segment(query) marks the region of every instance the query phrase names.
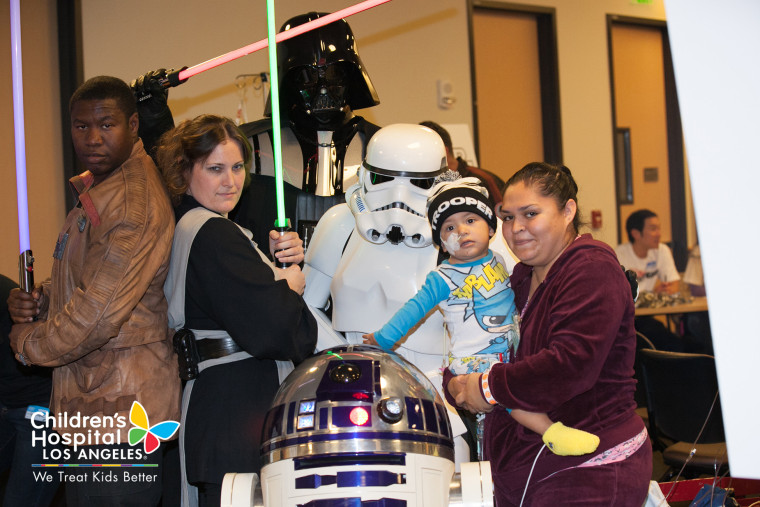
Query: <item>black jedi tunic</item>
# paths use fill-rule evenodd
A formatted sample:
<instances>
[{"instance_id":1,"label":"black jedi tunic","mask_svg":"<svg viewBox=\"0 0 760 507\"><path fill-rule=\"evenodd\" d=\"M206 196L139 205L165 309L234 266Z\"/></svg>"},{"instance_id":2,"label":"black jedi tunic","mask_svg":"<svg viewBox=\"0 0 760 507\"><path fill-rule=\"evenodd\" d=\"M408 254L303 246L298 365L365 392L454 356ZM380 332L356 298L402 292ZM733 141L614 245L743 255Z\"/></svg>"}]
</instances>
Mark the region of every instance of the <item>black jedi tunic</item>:
<instances>
[{"instance_id":1,"label":"black jedi tunic","mask_svg":"<svg viewBox=\"0 0 760 507\"><path fill-rule=\"evenodd\" d=\"M224 474L230 472L257 473L260 469L259 449L263 421L279 385L275 360L291 360L297 364L313 352L317 337L317 325L301 296L291 290L285 280L275 281L271 268L264 263L237 225L222 216L208 220L201 228L191 246L186 276L185 325L189 329L209 330L222 329L227 331L237 344L254 357L205 369L195 381L186 419L186 458L189 483L204 482L221 484ZM176 210L177 221L188 211L200 205L193 197L185 196Z\"/></svg>"}]
</instances>

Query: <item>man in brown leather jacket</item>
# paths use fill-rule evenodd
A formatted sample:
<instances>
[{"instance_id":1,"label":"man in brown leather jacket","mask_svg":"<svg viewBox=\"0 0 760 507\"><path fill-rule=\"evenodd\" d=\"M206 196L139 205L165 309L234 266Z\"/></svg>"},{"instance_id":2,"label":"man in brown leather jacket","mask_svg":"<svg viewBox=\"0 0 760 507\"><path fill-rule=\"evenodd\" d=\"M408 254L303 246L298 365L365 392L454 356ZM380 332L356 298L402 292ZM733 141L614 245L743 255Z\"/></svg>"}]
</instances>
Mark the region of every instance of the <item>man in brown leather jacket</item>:
<instances>
[{"instance_id":1,"label":"man in brown leather jacket","mask_svg":"<svg viewBox=\"0 0 760 507\"><path fill-rule=\"evenodd\" d=\"M55 246L52 276L30 294L16 289L7 300L14 323L10 339L19 362L53 367L53 390L47 427L53 426L67 446L62 462L72 463L160 463L162 451L149 452L147 444L129 445L128 433L133 424L151 426L166 420L179 420L180 386L167 323L167 304L162 290L168 267L174 224L173 212L160 175L137 135L138 121L133 95L127 84L116 78L101 76L88 80L74 94L70 103L72 141L79 159L87 171L69 180L78 198L78 205L70 211ZM67 497L70 505L88 505L97 497L109 505L156 505L161 495L160 466L156 468L114 468L116 481L98 480L96 468L65 468L73 474L91 473L82 483L67 478ZM143 406L148 419L129 419L135 401ZM143 475L124 476L131 470L150 471ZM85 437L86 441L75 446L70 445Z\"/></svg>"}]
</instances>

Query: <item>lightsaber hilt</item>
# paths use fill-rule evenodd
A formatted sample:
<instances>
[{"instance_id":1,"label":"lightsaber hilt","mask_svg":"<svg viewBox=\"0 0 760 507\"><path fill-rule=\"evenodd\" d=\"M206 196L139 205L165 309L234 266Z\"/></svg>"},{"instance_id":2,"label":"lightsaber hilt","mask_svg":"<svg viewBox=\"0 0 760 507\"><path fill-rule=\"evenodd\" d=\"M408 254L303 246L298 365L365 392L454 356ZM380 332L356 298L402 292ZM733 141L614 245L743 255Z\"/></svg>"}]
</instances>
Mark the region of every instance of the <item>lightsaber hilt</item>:
<instances>
[{"instance_id":1,"label":"lightsaber hilt","mask_svg":"<svg viewBox=\"0 0 760 507\"><path fill-rule=\"evenodd\" d=\"M288 225L284 226L275 225L275 230L282 236L287 232L292 230ZM277 259L276 255L274 261L276 267L281 268L286 268L291 265L291 263L283 262ZM277 252L282 251L282 249L274 251ZM287 219L285 223L290 223Z\"/></svg>"},{"instance_id":2,"label":"lightsaber hilt","mask_svg":"<svg viewBox=\"0 0 760 507\"><path fill-rule=\"evenodd\" d=\"M33 267L34 259L31 250L26 250L19 255L19 285L22 290L30 294L34 288L34 278Z\"/></svg>"},{"instance_id":3,"label":"lightsaber hilt","mask_svg":"<svg viewBox=\"0 0 760 507\"><path fill-rule=\"evenodd\" d=\"M187 81L187 78L183 79L179 77L180 73L189 67L185 66L181 68L176 70L172 69L167 70L166 77L159 78L159 82L164 88L175 87Z\"/></svg>"}]
</instances>

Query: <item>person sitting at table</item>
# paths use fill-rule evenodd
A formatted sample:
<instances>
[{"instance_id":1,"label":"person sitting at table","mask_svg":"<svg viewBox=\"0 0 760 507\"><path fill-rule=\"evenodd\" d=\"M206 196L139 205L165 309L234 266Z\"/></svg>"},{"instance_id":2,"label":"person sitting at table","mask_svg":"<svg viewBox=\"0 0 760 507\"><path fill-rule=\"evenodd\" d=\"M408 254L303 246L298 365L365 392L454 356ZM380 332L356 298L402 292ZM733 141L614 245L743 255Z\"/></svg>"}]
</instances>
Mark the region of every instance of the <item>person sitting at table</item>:
<instances>
[{"instance_id":1,"label":"person sitting at table","mask_svg":"<svg viewBox=\"0 0 760 507\"><path fill-rule=\"evenodd\" d=\"M618 245L615 252L621 264L636 273L640 292L658 292L672 294L678 291L680 278L671 251L668 246L661 242L661 227L659 218L652 210L640 209L630 214L626 221L626 231L630 242ZM685 348L682 339L670 331L663 323L651 316L640 316L635 319L635 328L651 340L657 349L683 352Z\"/></svg>"},{"instance_id":2,"label":"person sitting at table","mask_svg":"<svg viewBox=\"0 0 760 507\"><path fill-rule=\"evenodd\" d=\"M626 231L630 242L619 245L614 251L622 265L636 272L640 291L675 293L678 289L680 277L675 265L672 253L668 246L661 242L661 227L659 218L653 211L646 209L640 209L630 214L626 221Z\"/></svg>"}]
</instances>

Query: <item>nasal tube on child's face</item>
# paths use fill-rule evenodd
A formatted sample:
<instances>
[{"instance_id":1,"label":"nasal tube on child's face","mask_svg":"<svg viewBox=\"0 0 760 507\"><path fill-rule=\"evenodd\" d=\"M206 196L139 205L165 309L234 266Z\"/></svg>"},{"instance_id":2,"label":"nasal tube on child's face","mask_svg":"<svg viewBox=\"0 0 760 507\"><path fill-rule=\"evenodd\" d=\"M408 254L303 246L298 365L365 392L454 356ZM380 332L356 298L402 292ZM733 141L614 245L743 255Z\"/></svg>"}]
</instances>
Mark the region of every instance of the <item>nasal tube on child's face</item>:
<instances>
[{"instance_id":1,"label":"nasal tube on child's face","mask_svg":"<svg viewBox=\"0 0 760 507\"><path fill-rule=\"evenodd\" d=\"M459 244L460 236L456 233L452 232L445 240L442 240L442 243L446 250L450 254L456 254L460 247Z\"/></svg>"}]
</instances>

